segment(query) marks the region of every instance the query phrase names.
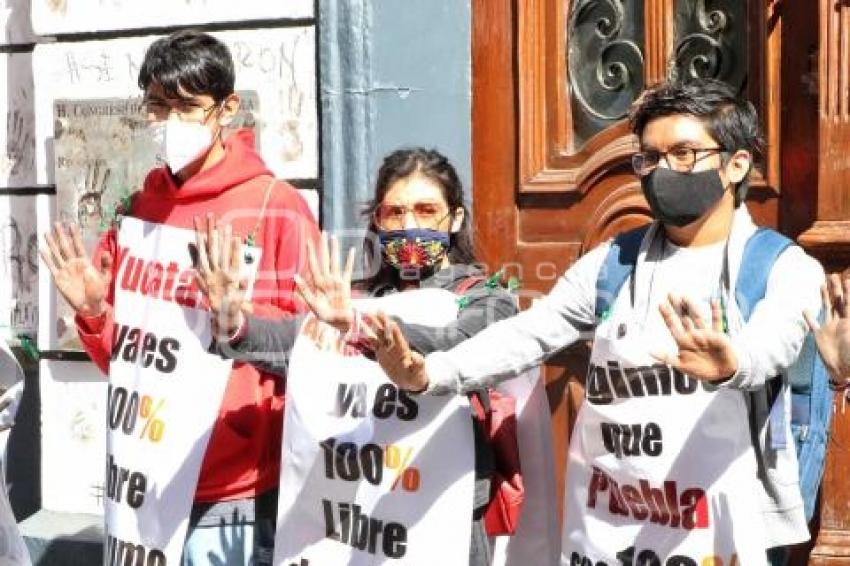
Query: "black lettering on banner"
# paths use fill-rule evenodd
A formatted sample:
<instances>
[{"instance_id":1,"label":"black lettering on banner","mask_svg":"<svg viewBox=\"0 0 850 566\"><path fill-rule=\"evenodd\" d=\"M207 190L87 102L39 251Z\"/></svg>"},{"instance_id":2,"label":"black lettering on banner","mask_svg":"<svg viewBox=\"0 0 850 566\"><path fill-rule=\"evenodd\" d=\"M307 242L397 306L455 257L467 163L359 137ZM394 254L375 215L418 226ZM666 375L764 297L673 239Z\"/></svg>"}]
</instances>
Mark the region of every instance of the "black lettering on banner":
<instances>
[{"instance_id":1,"label":"black lettering on banner","mask_svg":"<svg viewBox=\"0 0 850 566\"><path fill-rule=\"evenodd\" d=\"M142 343L142 350L141 354L143 367L150 367L154 361L154 353L157 348L157 339L152 333L146 333L143 338Z\"/></svg>"},{"instance_id":2,"label":"black lettering on banner","mask_svg":"<svg viewBox=\"0 0 850 566\"><path fill-rule=\"evenodd\" d=\"M365 383L347 384L341 382L338 386L335 411L335 416L343 417L348 415L350 409L352 417L357 418L365 417L366 413L366 401L367 387Z\"/></svg>"},{"instance_id":3,"label":"black lettering on banner","mask_svg":"<svg viewBox=\"0 0 850 566\"><path fill-rule=\"evenodd\" d=\"M125 325L114 324L112 339L111 361L115 361L120 351L120 347L124 342L129 328Z\"/></svg>"},{"instance_id":4,"label":"black lettering on banner","mask_svg":"<svg viewBox=\"0 0 850 566\"><path fill-rule=\"evenodd\" d=\"M127 435L134 435L138 426L141 425L141 432L140 439L146 439L155 443L162 439L165 427L165 421L158 414L165 401L161 399L157 402L148 395L141 396L135 391L130 392L123 387L110 384L108 388L107 411L107 426L113 431L119 431Z\"/></svg>"},{"instance_id":5,"label":"black lettering on banner","mask_svg":"<svg viewBox=\"0 0 850 566\"><path fill-rule=\"evenodd\" d=\"M594 563L589 557L583 556L576 552L572 552L570 556L570 566L608 566L607 562L599 561L594 564Z\"/></svg>"},{"instance_id":6,"label":"black lettering on banner","mask_svg":"<svg viewBox=\"0 0 850 566\"><path fill-rule=\"evenodd\" d=\"M331 480L338 479L351 482L360 481L361 477L373 485L380 485L383 480L384 460L385 456L383 447L373 443L367 443L361 449L354 443L349 442L337 443L335 438L330 438L320 443L324 456L326 478Z\"/></svg>"},{"instance_id":7,"label":"black lettering on banner","mask_svg":"<svg viewBox=\"0 0 850 566\"><path fill-rule=\"evenodd\" d=\"M158 549L148 549L144 545L118 539L110 535L107 535L105 560L104 566L167 566L167 560L163 552Z\"/></svg>"},{"instance_id":8,"label":"black lettering on banner","mask_svg":"<svg viewBox=\"0 0 850 566\"><path fill-rule=\"evenodd\" d=\"M607 363L609 376L613 385L613 388L618 398L624 398L626 399L632 397L626 385L623 372L621 371L619 363L611 361Z\"/></svg>"},{"instance_id":9,"label":"black lettering on banner","mask_svg":"<svg viewBox=\"0 0 850 566\"><path fill-rule=\"evenodd\" d=\"M147 483L147 479L145 475L140 472L134 471L121 467L115 463L113 455L109 454L107 458L106 473L106 496L117 503L124 502L133 509L137 509L142 506L144 502Z\"/></svg>"},{"instance_id":10,"label":"black lettering on banner","mask_svg":"<svg viewBox=\"0 0 850 566\"><path fill-rule=\"evenodd\" d=\"M376 418L383 419L391 418L394 414L399 419L405 421L413 421L418 415L418 404L406 391L400 390L393 384L385 383L380 385L377 389L373 406L373 414Z\"/></svg>"},{"instance_id":11,"label":"black lettering on banner","mask_svg":"<svg viewBox=\"0 0 850 566\"><path fill-rule=\"evenodd\" d=\"M126 362L131 363L135 363L138 358L139 342L141 331L137 328L131 328L126 336L126 344L123 350L122 359Z\"/></svg>"},{"instance_id":12,"label":"black lettering on banner","mask_svg":"<svg viewBox=\"0 0 850 566\"><path fill-rule=\"evenodd\" d=\"M694 379L678 370L674 369L673 372L676 392L682 395L686 395L694 393L698 386L698 380Z\"/></svg>"},{"instance_id":13,"label":"black lettering on banner","mask_svg":"<svg viewBox=\"0 0 850 566\"><path fill-rule=\"evenodd\" d=\"M639 456L643 454L653 457L660 455L662 451L662 435L660 425L650 422L645 425L637 424L624 424L605 422L599 424L600 426L603 444L608 452L612 453L618 458Z\"/></svg>"},{"instance_id":14,"label":"black lettering on banner","mask_svg":"<svg viewBox=\"0 0 850 566\"><path fill-rule=\"evenodd\" d=\"M664 559L651 549L644 549L637 553L634 545L620 551L615 555L619 566L698 566L702 565L721 566L738 566L737 555L732 555L728 563L720 556L707 556L700 559L694 559L688 556L678 555L671 556ZM570 556L569 566L608 566L608 562L600 561L594 563L592 559L573 550Z\"/></svg>"},{"instance_id":15,"label":"black lettering on banner","mask_svg":"<svg viewBox=\"0 0 850 566\"><path fill-rule=\"evenodd\" d=\"M163 373L172 373L176 367L177 363L175 352L179 350L180 344L175 338L164 338L160 341L159 348L160 358L156 360L155 366L157 370Z\"/></svg>"},{"instance_id":16,"label":"black lettering on banner","mask_svg":"<svg viewBox=\"0 0 850 566\"><path fill-rule=\"evenodd\" d=\"M694 394L699 386L699 381L677 370L673 370L668 366L659 364L624 369L617 361L608 361L605 366L589 365L586 381L586 397L589 403L596 405L610 404L615 398L622 399L651 396L669 396L673 394L686 395Z\"/></svg>"},{"instance_id":17,"label":"black lettering on banner","mask_svg":"<svg viewBox=\"0 0 850 566\"><path fill-rule=\"evenodd\" d=\"M665 559L660 558L655 551L648 549L641 550L635 558L636 548L633 546L619 552L616 556L619 561L621 566L663 566L696 566L703 564L711 564L717 566L722 566L726 564L720 557L714 556L708 556L699 561L687 556L679 555L670 556ZM737 566L737 558L734 554L727 566Z\"/></svg>"},{"instance_id":18,"label":"black lettering on banner","mask_svg":"<svg viewBox=\"0 0 850 566\"><path fill-rule=\"evenodd\" d=\"M116 362L119 358L127 363L134 364L141 362L141 366L145 368L153 366L162 373L172 373L176 367L177 361L175 354L180 348L180 342L174 338L168 337L160 338L152 332L143 332L139 329L116 323L114 327L111 360Z\"/></svg>"},{"instance_id":19,"label":"black lettering on banner","mask_svg":"<svg viewBox=\"0 0 850 566\"><path fill-rule=\"evenodd\" d=\"M587 398L590 403L599 405L610 404L613 399L613 394L609 384L606 370L602 367L595 366L591 364L589 370L587 380Z\"/></svg>"},{"instance_id":20,"label":"black lettering on banner","mask_svg":"<svg viewBox=\"0 0 850 566\"><path fill-rule=\"evenodd\" d=\"M361 506L353 503L340 502L335 504L327 499L322 499L323 514L325 519L326 537L374 555L380 552L387 557L396 559L401 558L406 554L407 546L407 528L402 524L395 522L385 522L361 512Z\"/></svg>"}]
</instances>

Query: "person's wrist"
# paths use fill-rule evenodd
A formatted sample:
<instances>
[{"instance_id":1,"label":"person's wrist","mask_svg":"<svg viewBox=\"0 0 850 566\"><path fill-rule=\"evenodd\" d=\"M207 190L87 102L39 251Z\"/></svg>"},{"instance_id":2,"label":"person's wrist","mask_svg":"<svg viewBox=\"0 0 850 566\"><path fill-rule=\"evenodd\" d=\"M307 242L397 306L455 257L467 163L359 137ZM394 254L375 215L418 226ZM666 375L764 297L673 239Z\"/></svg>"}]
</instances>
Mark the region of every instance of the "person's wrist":
<instances>
[{"instance_id":1,"label":"person's wrist","mask_svg":"<svg viewBox=\"0 0 850 566\"><path fill-rule=\"evenodd\" d=\"M76 312L80 315L87 318L97 318L103 315L106 311L108 307L108 303L104 300L93 304L87 303L81 306Z\"/></svg>"},{"instance_id":2,"label":"person's wrist","mask_svg":"<svg viewBox=\"0 0 850 566\"><path fill-rule=\"evenodd\" d=\"M235 315L227 316L219 319L218 330L218 341L232 341L238 336L240 329L244 326L245 318L241 310L238 310Z\"/></svg>"},{"instance_id":3,"label":"person's wrist","mask_svg":"<svg viewBox=\"0 0 850 566\"><path fill-rule=\"evenodd\" d=\"M406 390L410 393L415 394L421 394L428 390L429 384L429 380L427 376L423 373L417 376L411 383L409 388Z\"/></svg>"},{"instance_id":4,"label":"person's wrist","mask_svg":"<svg viewBox=\"0 0 850 566\"><path fill-rule=\"evenodd\" d=\"M343 334L345 342L358 342L362 333L362 316L352 307L350 307L347 314L342 316L333 323L333 326Z\"/></svg>"}]
</instances>

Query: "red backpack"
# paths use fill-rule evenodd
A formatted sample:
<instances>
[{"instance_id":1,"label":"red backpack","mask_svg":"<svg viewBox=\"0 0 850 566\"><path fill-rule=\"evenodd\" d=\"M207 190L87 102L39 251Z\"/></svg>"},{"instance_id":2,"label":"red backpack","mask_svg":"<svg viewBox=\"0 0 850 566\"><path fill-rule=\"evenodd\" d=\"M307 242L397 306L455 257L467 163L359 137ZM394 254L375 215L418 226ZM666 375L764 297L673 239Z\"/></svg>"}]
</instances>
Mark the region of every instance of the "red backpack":
<instances>
[{"instance_id":1,"label":"red backpack","mask_svg":"<svg viewBox=\"0 0 850 566\"><path fill-rule=\"evenodd\" d=\"M468 395L474 418L482 431L493 462L490 484L490 499L483 516L487 536L511 535L515 533L519 522L525 491L522 476L517 436L516 401L513 397L488 388L487 395L476 391ZM457 295L462 295L484 279L480 276L473 276L463 281L454 291ZM476 447L476 457L481 452L480 447Z\"/></svg>"}]
</instances>

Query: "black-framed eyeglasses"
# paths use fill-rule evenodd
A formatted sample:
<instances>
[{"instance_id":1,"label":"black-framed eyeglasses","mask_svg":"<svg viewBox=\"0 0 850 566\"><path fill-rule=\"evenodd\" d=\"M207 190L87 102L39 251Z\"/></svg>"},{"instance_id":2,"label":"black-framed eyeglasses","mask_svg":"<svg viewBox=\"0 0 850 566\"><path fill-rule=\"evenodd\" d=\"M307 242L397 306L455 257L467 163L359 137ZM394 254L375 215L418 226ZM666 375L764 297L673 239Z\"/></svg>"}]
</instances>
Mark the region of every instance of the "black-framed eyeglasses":
<instances>
[{"instance_id":1,"label":"black-framed eyeglasses","mask_svg":"<svg viewBox=\"0 0 850 566\"><path fill-rule=\"evenodd\" d=\"M694 148L686 146L676 146L665 151L649 150L638 152L632 156L632 165L635 173L641 177L647 175L657 168L662 158L666 161L668 167L672 170L679 172L691 172L696 163L712 155L726 151L723 147L701 148Z\"/></svg>"},{"instance_id":2,"label":"black-framed eyeglasses","mask_svg":"<svg viewBox=\"0 0 850 566\"><path fill-rule=\"evenodd\" d=\"M171 104L163 100L155 98L143 99L143 109L149 120L154 122L167 121L172 113L176 115L179 120L185 122L205 122L213 110L219 107L219 103L214 102L209 106L205 108L191 101L181 101L175 104Z\"/></svg>"}]
</instances>

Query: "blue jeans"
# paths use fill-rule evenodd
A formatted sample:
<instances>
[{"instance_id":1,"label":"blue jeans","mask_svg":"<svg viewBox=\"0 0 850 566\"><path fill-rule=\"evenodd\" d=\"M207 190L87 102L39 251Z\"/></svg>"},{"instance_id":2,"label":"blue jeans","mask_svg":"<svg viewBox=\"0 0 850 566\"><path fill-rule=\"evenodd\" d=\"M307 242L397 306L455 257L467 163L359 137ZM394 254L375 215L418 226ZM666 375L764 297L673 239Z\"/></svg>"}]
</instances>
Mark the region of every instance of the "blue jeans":
<instances>
[{"instance_id":1,"label":"blue jeans","mask_svg":"<svg viewBox=\"0 0 850 566\"><path fill-rule=\"evenodd\" d=\"M274 489L255 498L205 504L194 504L180 566L268 566L272 565L277 507L277 490Z\"/></svg>"}]
</instances>

